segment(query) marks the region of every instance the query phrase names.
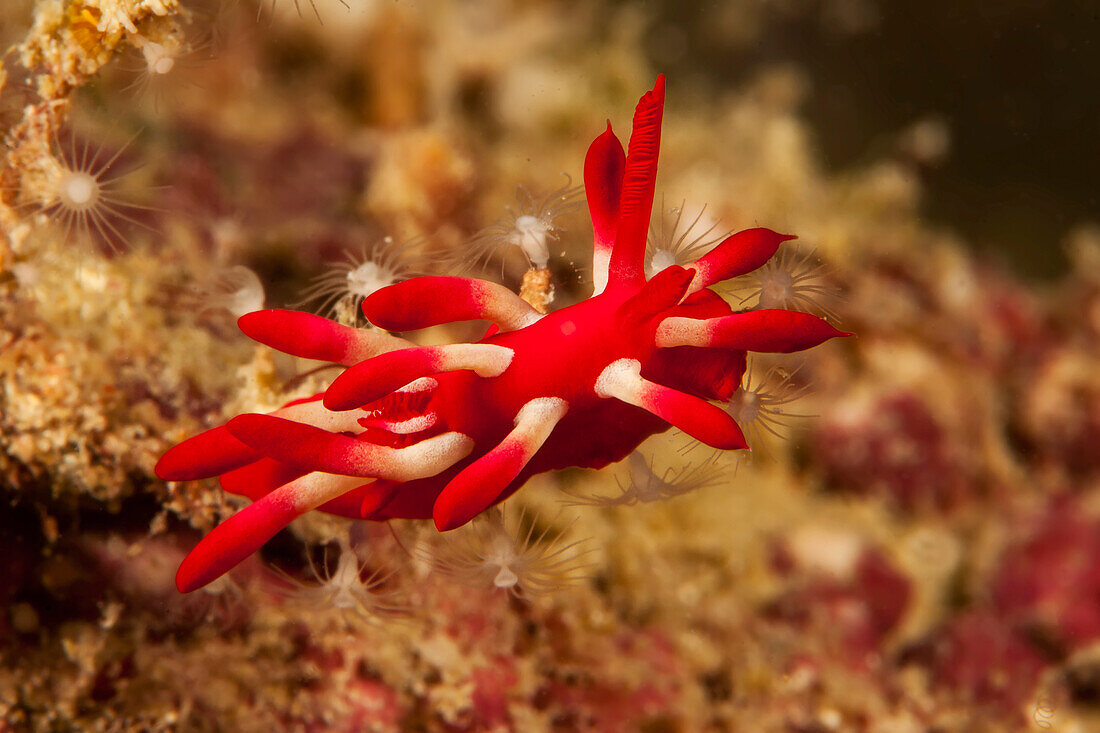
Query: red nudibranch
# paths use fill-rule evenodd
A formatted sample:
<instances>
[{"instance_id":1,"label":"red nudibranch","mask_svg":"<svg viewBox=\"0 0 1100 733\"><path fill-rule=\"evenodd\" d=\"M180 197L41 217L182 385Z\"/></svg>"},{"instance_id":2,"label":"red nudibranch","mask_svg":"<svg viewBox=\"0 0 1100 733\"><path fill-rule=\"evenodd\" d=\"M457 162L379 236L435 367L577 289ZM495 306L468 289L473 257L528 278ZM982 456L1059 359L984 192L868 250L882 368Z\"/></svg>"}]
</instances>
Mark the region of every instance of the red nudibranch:
<instances>
[{"instance_id":1,"label":"red nudibranch","mask_svg":"<svg viewBox=\"0 0 1100 733\"><path fill-rule=\"evenodd\" d=\"M440 531L455 529L515 492L534 474L573 466L600 468L624 458L646 438L674 426L707 445L726 450L747 448L741 429L727 413L707 400L728 400L741 384L747 351L786 353L810 348L842 333L817 316L778 308L736 313L707 286L760 268L789 237L759 227L734 234L688 267L671 266L646 281L644 259L654 193L664 100L664 78L659 76L653 89L638 101L627 153L609 126L590 146L584 165L584 184L594 230L594 293L589 299L543 316L507 288L487 281L455 277L417 277L379 290L363 302L364 315L381 330L353 329L316 315L284 310L260 310L239 318L240 329L254 340L296 356L339 363L348 367L322 394L292 402L270 414L244 414L175 446L160 459L155 472L166 481L219 476L226 491L248 497L253 502L212 530L183 561L176 577L180 592L195 591L231 569L297 517L314 508L355 519L432 518ZM461 320L488 320L497 326L477 343L421 347L390 334Z\"/></svg>"}]
</instances>

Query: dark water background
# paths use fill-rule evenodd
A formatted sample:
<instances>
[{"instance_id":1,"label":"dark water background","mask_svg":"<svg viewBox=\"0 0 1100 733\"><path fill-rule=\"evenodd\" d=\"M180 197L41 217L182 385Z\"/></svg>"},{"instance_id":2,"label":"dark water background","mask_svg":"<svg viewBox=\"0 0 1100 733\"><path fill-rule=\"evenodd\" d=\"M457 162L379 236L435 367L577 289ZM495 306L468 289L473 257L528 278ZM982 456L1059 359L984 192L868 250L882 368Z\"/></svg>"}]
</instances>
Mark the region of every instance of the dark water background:
<instances>
[{"instance_id":1,"label":"dark water background","mask_svg":"<svg viewBox=\"0 0 1100 733\"><path fill-rule=\"evenodd\" d=\"M937 117L946 122L951 136L950 154L941 166L924 171L924 215L959 232L972 244L1027 277L1051 278L1067 266L1062 248L1066 232L1085 221L1100 221L1100 2L1015 0L960 2L953 0L830 0L772 3L750 17L760 23L748 41L737 41L737 28L728 28L728 3L701 3L687 9L679 0L658 0L660 21L653 24L647 48L657 67L716 89L741 83L765 66L781 63L795 64L811 82L802 115L814 127L823 161L837 171L876 158L901 129L922 118Z\"/></svg>"},{"instance_id":2,"label":"dark water background","mask_svg":"<svg viewBox=\"0 0 1100 733\"><path fill-rule=\"evenodd\" d=\"M957 231L972 245L1028 278L1054 278L1067 268L1062 245L1068 231L1081 224L1100 221L1100 0L998 0L991 2L940 0L720 0L713 2L646 0L635 4L648 19L645 48L654 68L716 92L736 87L766 68L780 64L796 66L811 82L801 113L814 129L821 158L831 170L839 171L881 158L907 126L928 117L944 121L950 132L950 152L942 164L923 169L923 215ZM30 0L4 0L7 22L0 22L0 41L6 47L26 30L15 18L30 18ZM611 2L604 17L613 24L614 10L629 4Z\"/></svg>"}]
</instances>

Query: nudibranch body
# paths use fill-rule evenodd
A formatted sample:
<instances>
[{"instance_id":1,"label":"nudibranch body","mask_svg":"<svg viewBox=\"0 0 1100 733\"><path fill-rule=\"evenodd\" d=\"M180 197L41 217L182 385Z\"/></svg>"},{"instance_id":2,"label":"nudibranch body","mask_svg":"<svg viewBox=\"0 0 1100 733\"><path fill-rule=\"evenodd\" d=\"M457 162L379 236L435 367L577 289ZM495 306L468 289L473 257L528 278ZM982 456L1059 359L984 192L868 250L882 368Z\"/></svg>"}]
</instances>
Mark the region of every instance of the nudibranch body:
<instances>
[{"instance_id":1,"label":"nudibranch body","mask_svg":"<svg viewBox=\"0 0 1100 733\"><path fill-rule=\"evenodd\" d=\"M638 103L627 153L609 127L588 149L583 180L594 229L594 296L543 317L506 287L486 281L454 277L417 277L377 291L362 302L365 317L384 331L403 332L454 321L485 320L495 324L478 343L420 347L383 331L350 328L311 314L280 310L257 311L238 320L243 331L257 341L298 356L340 363L348 367L323 394L291 403L271 415L246 414L173 447L158 463L157 474L171 481L220 476L224 488L254 501L207 535L181 564L176 583L184 593L202 587L233 567L299 515L314 509L367 520L432 517L439 531L455 529L513 493L533 474L574 466L598 468L623 459L645 439L672 426L713 447L728 450L748 447L735 420L709 400L727 401L741 384L747 351L788 352L810 348L842 333L817 316L775 308L734 313L708 286L762 267L789 237L761 228L734 233L688 267L670 266L647 279L644 271L646 240L652 208L664 99L664 79Z\"/></svg>"}]
</instances>

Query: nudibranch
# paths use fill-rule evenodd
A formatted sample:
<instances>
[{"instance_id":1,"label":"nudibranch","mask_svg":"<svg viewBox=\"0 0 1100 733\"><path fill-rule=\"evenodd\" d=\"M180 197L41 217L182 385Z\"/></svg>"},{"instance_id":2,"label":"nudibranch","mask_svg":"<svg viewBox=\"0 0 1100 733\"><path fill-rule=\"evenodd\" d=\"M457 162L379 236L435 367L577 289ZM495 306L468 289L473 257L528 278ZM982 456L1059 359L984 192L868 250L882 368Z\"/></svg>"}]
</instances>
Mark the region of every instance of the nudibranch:
<instances>
[{"instance_id":1,"label":"nudibranch","mask_svg":"<svg viewBox=\"0 0 1100 733\"><path fill-rule=\"evenodd\" d=\"M735 312L708 287L762 267L789 237L761 227L735 233L686 267L672 265L646 279L645 250L653 202L664 101L664 78L638 102L627 152L609 126L590 146L584 164L584 187L594 231L594 294L587 299L543 316L505 286L482 280L445 276L418 277L380 289L363 300L363 313L380 330L352 328L313 314L284 310L263 310L241 316L239 326L251 339L296 356L347 366L323 393L290 403L271 414L244 414L175 446L160 459L155 472L166 481L219 477L225 490L253 501L207 534L183 561L177 575L178 589L187 593L210 583L254 552L296 517L315 509L357 519L432 518L439 531L453 530L514 493L534 474L574 466L598 469L626 457L646 438L674 426L709 446L730 451L748 447L735 419L710 401L727 401L740 386L748 351L784 353L807 349L843 333L815 315L777 308ZM485 320L493 324L479 342L420 347L393 334L462 320Z\"/></svg>"}]
</instances>

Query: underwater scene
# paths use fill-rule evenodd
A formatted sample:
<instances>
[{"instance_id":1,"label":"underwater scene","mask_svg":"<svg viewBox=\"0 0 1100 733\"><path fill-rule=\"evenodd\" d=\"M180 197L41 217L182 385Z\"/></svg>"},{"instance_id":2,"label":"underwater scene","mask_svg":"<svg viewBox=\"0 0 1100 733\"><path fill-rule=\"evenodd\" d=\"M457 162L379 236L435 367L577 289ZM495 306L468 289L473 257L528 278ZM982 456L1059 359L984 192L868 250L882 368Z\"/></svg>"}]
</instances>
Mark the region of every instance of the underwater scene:
<instances>
[{"instance_id":1,"label":"underwater scene","mask_svg":"<svg viewBox=\"0 0 1100 733\"><path fill-rule=\"evenodd\" d=\"M1100 21L1087 5L897 0L0 0L0 731L866 732L1100 731L1100 177L1095 174Z\"/></svg>"}]
</instances>

